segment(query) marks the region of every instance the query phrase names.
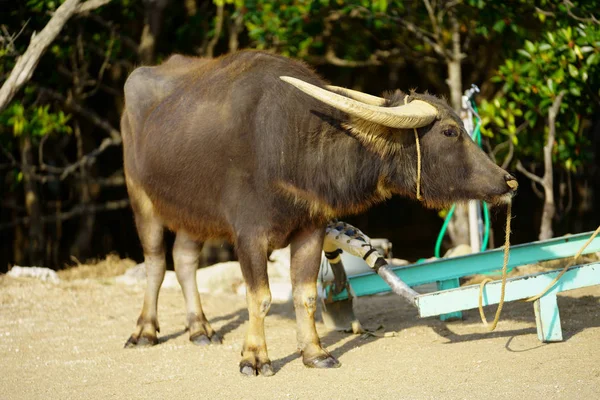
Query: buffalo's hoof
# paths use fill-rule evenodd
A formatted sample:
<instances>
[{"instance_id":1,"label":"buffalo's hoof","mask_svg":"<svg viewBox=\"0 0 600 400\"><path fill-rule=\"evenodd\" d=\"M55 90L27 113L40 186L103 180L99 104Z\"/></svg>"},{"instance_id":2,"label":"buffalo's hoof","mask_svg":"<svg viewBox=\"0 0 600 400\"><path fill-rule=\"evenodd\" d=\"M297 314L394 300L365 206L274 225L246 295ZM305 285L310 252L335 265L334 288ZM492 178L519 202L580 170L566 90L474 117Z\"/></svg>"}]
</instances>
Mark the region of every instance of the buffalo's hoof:
<instances>
[{"instance_id":1,"label":"buffalo's hoof","mask_svg":"<svg viewBox=\"0 0 600 400\"><path fill-rule=\"evenodd\" d=\"M256 376L259 374L263 376L270 376L274 375L274 371L272 367L271 363L265 363L261 365L255 366L251 364L251 363L247 361L240 362L240 373L245 376Z\"/></svg>"},{"instance_id":2,"label":"buffalo's hoof","mask_svg":"<svg viewBox=\"0 0 600 400\"><path fill-rule=\"evenodd\" d=\"M138 338L132 335L127 341L124 346L124 348L145 347L150 347L155 345L159 343L157 337L143 336L142 336Z\"/></svg>"},{"instance_id":3,"label":"buffalo's hoof","mask_svg":"<svg viewBox=\"0 0 600 400\"><path fill-rule=\"evenodd\" d=\"M272 365L269 363L262 365L259 370L260 374L264 376L270 376L274 375L274 371Z\"/></svg>"},{"instance_id":4,"label":"buffalo's hoof","mask_svg":"<svg viewBox=\"0 0 600 400\"><path fill-rule=\"evenodd\" d=\"M330 355L322 355L310 360L303 361L306 366L310 368L338 368L342 365L336 358Z\"/></svg>"},{"instance_id":5,"label":"buffalo's hoof","mask_svg":"<svg viewBox=\"0 0 600 400\"><path fill-rule=\"evenodd\" d=\"M190 341L196 345L202 346L206 346L212 344L221 344L222 342L221 338L216 334L213 334L213 336L209 338L206 334L198 334L191 337L190 336Z\"/></svg>"},{"instance_id":6,"label":"buffalo's hoof","mask_svg":"<svg viewBox=\"0 0 600 400\"><path fill-rule=\"evenodd\" d=\"M197 335L193 337L190 337L190 341L196 345L201 346L206 346L210 344L211 342L209 338L206 335L202 334L201 335Z\"/></svg>"}]
</instances>

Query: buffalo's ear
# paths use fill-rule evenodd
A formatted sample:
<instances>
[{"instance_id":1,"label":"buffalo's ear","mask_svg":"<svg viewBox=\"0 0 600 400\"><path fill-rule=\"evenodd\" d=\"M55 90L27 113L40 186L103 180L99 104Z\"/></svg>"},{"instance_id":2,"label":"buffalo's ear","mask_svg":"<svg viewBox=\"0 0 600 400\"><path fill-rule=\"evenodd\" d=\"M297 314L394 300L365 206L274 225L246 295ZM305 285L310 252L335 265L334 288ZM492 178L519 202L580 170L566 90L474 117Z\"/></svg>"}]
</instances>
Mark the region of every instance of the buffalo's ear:
<instances>
[{"instance_id":1,"label":"buffalo's ear","mask_svg":"<svg viewBox=\"0 0 600 400\"><path fill-rule=\"evenodd\" d=\"M392 128L358 118L354 117L350 117L350 119L342 124L343 128L347 130L350 134L358 140L367 148L383 156L387 156L400 151L403 146L408 143L408 138L414 138L411 132L413 130Z\"/></svg>"}]
</instances>

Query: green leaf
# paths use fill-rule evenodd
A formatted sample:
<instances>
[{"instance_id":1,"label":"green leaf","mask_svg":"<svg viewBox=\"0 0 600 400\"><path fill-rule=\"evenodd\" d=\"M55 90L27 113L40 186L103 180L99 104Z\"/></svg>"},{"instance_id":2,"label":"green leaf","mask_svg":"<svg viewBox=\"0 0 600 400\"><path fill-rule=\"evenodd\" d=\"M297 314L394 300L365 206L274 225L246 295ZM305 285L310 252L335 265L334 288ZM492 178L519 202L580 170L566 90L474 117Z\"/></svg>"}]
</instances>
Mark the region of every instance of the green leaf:
<instances>
[{"instance_id":1,"label":"green leaf","mask_svg":"<svg viewBox=\"0 0 600 400\"><path fill-rule=\"evenodd\" d=\"M493 120L496 125L502 128L506 127L505 126L504 120L498 116L494 116Z\"/></svg>"},{"instance_id":2,"label":"green leaf","mask_svg":"<svg viewBox=\"0 0 600 400\"><path fill-rule=\"evenodd\" d=\"M497 32L501 34L504 30L506 26L506 25L503 19L499 19L493 26L492 29Z\"/></svg>"},{"instance_id":3,"label":"green leaf","mask_svg":"<svg viewBox=\"0 0 600 400\"><path fill-rule=\"evenodd\" d=\"M529 53L533 53L536 51L536 47L535 46L531 41L527 40L525 42L525 48Z\"/></svg>"},{"instance_id":4,"label":"green leaf","mask_svg":"<svg viewBox=\"0 0 600 400\"><path fill-rule=\"evenodd\" d=\"M574 78L576 78L578 76L579 72L576 66L572 64L569 64L568 66L569 74Z\"/></svg>"},{"instance_id":5,"label":"green leaf","mask_svg":"<svg viewBox=\"0 0 600 400\"><path fill-rule=\"evenodd\" d=\"M572 86L569 88L569 92L575 96L579 97L580 95L581 97L581 89L577 86Z\"/></svg>"}]
</instances>

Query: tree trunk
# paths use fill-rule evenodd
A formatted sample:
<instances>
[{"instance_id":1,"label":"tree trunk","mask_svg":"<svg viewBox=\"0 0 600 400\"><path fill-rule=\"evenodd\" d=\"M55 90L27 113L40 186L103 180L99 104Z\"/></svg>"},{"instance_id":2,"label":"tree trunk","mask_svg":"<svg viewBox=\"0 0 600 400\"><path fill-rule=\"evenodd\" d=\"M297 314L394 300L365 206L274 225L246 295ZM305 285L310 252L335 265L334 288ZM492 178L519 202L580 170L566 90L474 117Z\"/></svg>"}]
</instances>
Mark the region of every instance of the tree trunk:
<instances>
[{"instance_id":1,"label":"tree trunk","mask_svg":"<svg viewBox=\"0 0 600 400\"><path fill-rule=\"evenodd\" d=\"M142 64L147 65L151 65L154 61L156 42L160 33L163 16L163 12L169 1L170 0L145 0L145 21L138 51Z\"/></svg>"},{"instance_id":2,"label":"tree trunk","mask_svg":"<svg viewBox=\"0 0 600 400\"><path fill-rule=\"evenodd\" d=\"M224 16L224 3L217 5L217 13L215 19L215 26L214 35L208 43L206 50L206 57L213 58L214 56L214 50L219 40L222 31Z\"/></svg>"},{"instance_id":3,"label":"tree trunk","mask_svg":"<svg viewBox=\"0 0 600 400\"><path fill-rule=\"evenodd\" d=\"M449 16L452 32L452 46L451 57L447 58L446 63L447 61L448 78L447 83L450 89L451 105L456 112L460 111L462 104L462 58L460 38L460 27L458 21L453 14Z\"/></svg>"},{"instance_id":4,"label":"tree trunk","mask_svg":"<svg viewBox=\"0 0 600 400\"><path fill-rule=\"evenodd\" d=\"M457 204L455 210L453 217L448 227L448 234L452 243L452 247L455 247L461 244L470 244L469 230L468 211L468 205L461 204Z\"/></svg>"},{"instance_id":5,"label":"tree trunk","mask_svg":"<svg viewBox=\"0 0 600 400\"><path fill-rule=\"evenodd\" d=\"M96 213L84 213L79 222L77 237L71 247L70 253L81 261L90 255L92 237L95 224ZM78 178L79 184L79 196L80 194L79 204L86 209L91 203L91 194L89 181L89 177L86 165L81 165L79 169L80 170ZM74 132L77 142L77 154L78 160L82 159L84 155L83 144L83 140L79 123L75 120L74 127Z\"/></svg>"},{"instance_id":6,"label":"tree trunk","mask_svg":"<svg viewBox=\"0 0 600 400\"><path fill-rule=\"evenodd\" d=\"M187 16L190 17L195 16L197 12L197 9L196 0L184 0L184 4L186 11Z\"/></svg>"},{"instance_id":7,"label":"tree trunk","mask_svg":"<svg viewBox=\"0 0 600 400\"><path fill-rule=\"evenodd\" d=\"M544 147L544 175L542 179L542 183L544 190L544 195L545 199L539 236L539 240L546 240L553 237L552 222L556 211L553 188L553 177L552 150L554 145L556 133L556 118L559 112L560 108L565 92L563 90L555 99L549 111L548 121L549 129L547 141Z\"/></svg>"},{"instance_id":8,"label":"tree trunk","mask_svg":"<svg viewBox=\"0 0 600 400\"><path fill-rule=\"evenodd\" d=\"M29 219L29 256L27 261L30 265L41 266L43 262L44 247L44 231L43 227L41 207L38 190L32 171L33 158L31 138L27 135L23 135L21 143L21 160L23 165L22 169L26 209Z\"/></svg>"},{"instance_id":9,"label":"tree trunk","mask_svg":"<svg viewBox=\"0 0 600 400\"><path fill-rule=\"evenodd\" d=\"M460 38L459 23L455 16L452 13L449 17L452 31L452 46L451 57L446 58L448 76L447 83L449 87L452 108L459 114L462 106L462 58ZM448 233L452 242L452 246L454 247L460 244L470 244L469 234L468 205L457 204L453 218L448 227Z\"/></svg>"}]
</instances>

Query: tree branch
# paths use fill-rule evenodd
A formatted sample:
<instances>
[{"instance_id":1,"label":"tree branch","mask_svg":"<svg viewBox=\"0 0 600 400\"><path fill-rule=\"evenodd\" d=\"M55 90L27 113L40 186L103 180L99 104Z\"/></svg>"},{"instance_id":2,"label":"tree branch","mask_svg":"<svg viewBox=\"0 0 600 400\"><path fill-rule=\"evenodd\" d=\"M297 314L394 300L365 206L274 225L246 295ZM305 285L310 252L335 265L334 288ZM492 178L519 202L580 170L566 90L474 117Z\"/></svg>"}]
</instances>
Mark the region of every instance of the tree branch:
<instances>
[{"instance_id":1,"label":"tree branch","mask_svg":"<svg viewBox=\"0 0 600 400\"><path fill-rule=\"evenodd\" d=\"M506 170L508 166L512 160L514 153L514 144L511 136L508 141L509 143L509 150L501 166L502 169Z\"/></svg>"},{"instance_id":2,"label":"tree branch","mask_svg":"<svg viewBox=\"0 0 600 400\"><path fill-rule=\"evenodd\" d=\"M382 65L376 54L378 53L373 53L369 59L365 60L348 60L340 58L335 54L334 50L329 46L325 55L320 57L318 56L309 57L308 60L311 64L315 65L322 64L329 64L334 65L340 67L344 67L353 68L371 66Z\"/></svg>"},{"instance_id":3,"label":"tree branch","mask_svg":"<svg viewBox=\"0 0 600 400\"><path fill-rule=\"evenodd\" d=\"M579 22L588 23L592 23L600 25L600 21L592 14L590 14L590 17L586 18L580 17L576 15L572 12L572 9L576 7L575 6L570 0L563 0L563 4L565 5L566 11L569 16Z\"/></svg>"},{"instance_id":4,"label":"tree branch","mask_svg":"<svg viewBox=\"0 0 600 400\"><path fill-rule=\"evenodd\" d=\"M99 15L95 14L91 14L86 17L112 32L117 32L115 23L112 21L108 21L103 18ZM137 54L139 46L136 41L122 32L118 32L119 37L121 42L125 45L131 50Z\"/></svg>"},{"instance_id":5,"label":"tree branch","mask_svg":"<svg viewBox=\"0 0 600 400\"><path fill-rule=\"evenodd\" d=\"M420 40L430 45L437 54L445 59L450 58L451 54L437 43L430 37L428 37L432 34L420 28L414 24L410 22L406 21L402 18L398 17L388 17L404 26L408 31L412 33Z\"/></svg>"},{"instance_id":6,"label":"tree branch","mask_svg":"<svg viewBox=\"0 0 600 400\"><path fill-rule=\"evenodd\" d=\"M4 109L24 84L29 81L41 57L47 48L55 39L71 16L76 13L81 7L85 6L84 12L90 11L107 3L107 0L91 0L81 5L79 0L66 0L54 13L49 21L39 34L33 34L29 45L26 51L17 61L9 76L0 89L0 112Z\"/></svg>"},{"instance_id":7,"label":"tree branch","mask_svg":"<svg viewBox=\"0 0 600 400\"><path fill-rule=\"evenodd\" d=\"M102 187L118 187L125 186L126 183L123 171L122 169L117 171L110 176L105 178L100 178L92 180L92 184L96 184Z\"/></svg>"},{"instance_id":8,"label":"tree branch","mask_svg":"<svg viewBox=\"0 0 600 400\"><path fill-rule=\"evenodd\" d=\"M537 183L541 185L544 183L542 178L526 169L523 165L520 160L518 162L517 160L516 168L519 172L523 173L526 177Z\"/></svg>"},{"instance_id":9,"label":"tree branch","mask_svg":"<svg viewBox=\"0 0 600 400\"><path fill-rule=\"evenodd\" d=\"M428 15L432 26L433 31L433 35L437 43L441 45L441 34L438 22L437 18L436 20L435 12L434 8L431 3L430 0L423 0L423 2L427 10Z\"/></svg>"},{"instance_id":10,"label":"tree branch","mask_svg":"<svg viewBox=\"0 0 600 400\"><path fill-rule=\"evenodd\" d=\"M113 0L89 0L84 3L79 5L76 10L76 13L81 14L87 13L107 4L111 2Z\"/></svg>"},{"instance_id":11,"label":"tree branch","mask_svg":"<svg viewBox=\"0 0 600 400\"><path fill-rule=\"evenodd\" d=\"M543 200L544 198L544 193L539 189L538 188L537 184L534 180L530 180L531 184L531 188L532 190L538 198Z\"/></svg>"},{"instance_id":12,"label":"tree branch","mask_svg":"<svg viewBox=\"0 0 600 400\"><path fill-rule=\"evenodd\" d=\"M64 169L60 176L60 180L64 180L67 176L76 171L80 166L93 164L98 156L103 152L110 146L116 146L121 144L121 139L116 140L109 138L104 138L99 147L88 153L82 157L76 162L64 168Z\"/></svg>"},{"instance_id":13,"label":"tree branch","mask_svg":"<svg viewBox=\"0 0 600 400\"><path fill-rule=\"evenodd\" d=\"M217 11L215 25L215 31L213 36L207 46L206 51L206 56L212 58L214 55L214 49L220 37L223 25L224 16L223 18L224 10L224 3L217 5Z\"/></svg>"},{"instance_id":14,"label":"tree branch","mask_svg":"<svg viewBox=\"0 0 600 400\"><path fill-rule=\"evenodd\" d=\"M1 25L0 28L2 30L2 34L0 37L0 43L4 47L5 55L12 56L17 55L18 53L15 48L14 43L23 32L29 23L30 19L28 19L23 25L18 33L11 35L8 31L5 25Z\"/></svg>"},{"instance_id":15,"label":"tree branch","mask_svg":"<svg viewBox=\"0 0 600 400\"><path fill-rule=\"evenodd\" d=\"M41 216L41 223L49 223L66 220L85 214L116 210L128 207L130 203L129 199L123 199L121 200L111 201L101 204L89 204L84 206L80 204L72 208L71 210L55 214ZM28 224L32 218L28 217L25 217L13 221L9 223L0 224L0 231L6 229L23 224Z\"/></svg>"},{"instance_id":16,"label":"tree branch","mask_svg":"<svg viewBox=\"0 0 600 400\"><path fill-rule=\"evenodd\" d=\"M78 104L71 98L66 98L58 92L48 88L40 88L40 90L43 94L63 103L64 106L72 111L81 115L98 127L102 129L108 133L116 145L121 143L121 137L120 132L116 129L107 121L94 112Z\"/></svg>"}]
</instances>

